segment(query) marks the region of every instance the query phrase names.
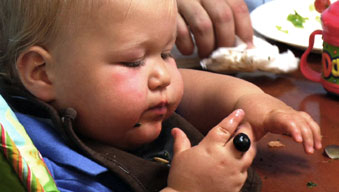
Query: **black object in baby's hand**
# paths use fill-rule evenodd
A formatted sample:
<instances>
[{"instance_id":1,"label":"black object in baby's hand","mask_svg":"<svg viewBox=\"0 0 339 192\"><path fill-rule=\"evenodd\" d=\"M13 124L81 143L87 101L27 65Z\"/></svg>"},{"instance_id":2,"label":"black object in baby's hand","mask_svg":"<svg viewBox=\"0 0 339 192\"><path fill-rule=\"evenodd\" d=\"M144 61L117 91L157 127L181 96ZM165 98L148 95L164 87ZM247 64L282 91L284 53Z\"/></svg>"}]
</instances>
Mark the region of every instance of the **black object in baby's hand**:
<instances>
[{"instance_id":1,"label":"black object in baby's hand","mask_svg":"<svg viewBox=\"0 0 339 192\"><path fill-rule=\"evenodd\" d=\"M251 142L249 138L246 134L242 133L240 133L234 137L233 142L234 145L236 149L242 152L245 152L250 148Z\"/></svg>"}]
</instances>

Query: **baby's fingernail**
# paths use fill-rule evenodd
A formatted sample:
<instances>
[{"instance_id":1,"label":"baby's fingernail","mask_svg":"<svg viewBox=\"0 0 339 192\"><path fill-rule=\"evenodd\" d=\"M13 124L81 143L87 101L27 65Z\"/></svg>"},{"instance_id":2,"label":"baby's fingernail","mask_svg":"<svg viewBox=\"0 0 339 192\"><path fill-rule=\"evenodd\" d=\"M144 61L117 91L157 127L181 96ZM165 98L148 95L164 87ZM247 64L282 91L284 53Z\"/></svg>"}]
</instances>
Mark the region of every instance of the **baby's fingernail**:
<instances>
[{"instance_id":1,"label":"baby's fingernail","mask_svg":"<svg viewBox=\"0 0 339 192\"><path fill-rule=\"evenodd\" d=\"M308 147L308 152L312 154L313 154L314 150L314 148L312 147Z\"/></svg>"},{"instance_id":2,"label":"baby's fingernail","mask_svg":"<svg viewBox=\"0 0 339 192\"><path fill-rule=\"evenodd\" d=\"M245 112L241 109L237 109L235 112L235 116L237 117L243 114Z\"/></svg>"},{"instance_id":3,"label":"baby's fingernail","mask_svg":"<svg viewBox=\"0 0 339 192\"><path fill-rule=\"evenodd\" d=\"M299 135L296 137L296 141L300 143L303 141L303 137L302 139L301 135Z\"/></svg>"}]
</instances>

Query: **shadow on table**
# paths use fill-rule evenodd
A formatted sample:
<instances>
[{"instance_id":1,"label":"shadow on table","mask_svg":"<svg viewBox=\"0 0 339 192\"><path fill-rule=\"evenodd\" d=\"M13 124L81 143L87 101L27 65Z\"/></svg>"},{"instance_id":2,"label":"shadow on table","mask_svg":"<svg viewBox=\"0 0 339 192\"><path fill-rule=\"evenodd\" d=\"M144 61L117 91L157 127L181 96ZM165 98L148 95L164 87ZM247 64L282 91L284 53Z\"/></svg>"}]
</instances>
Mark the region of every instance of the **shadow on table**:
<instances>
[{"instance_id":1,"label":"shadow on table","mask_svg":"<svg viewBox=\"0 0 339 192\"><path fill-rule=\"evenodd\" d=\"M288 151L277 150L273 149L266 147L268 148L258 148L257 155L253 163L253 166L259 171L265 175L275 176L282 175L298 175L303 173L305 169L310 169L310 166L307 159L302 157L303 156L297 156Z\"/></svg>"}]
</instances>

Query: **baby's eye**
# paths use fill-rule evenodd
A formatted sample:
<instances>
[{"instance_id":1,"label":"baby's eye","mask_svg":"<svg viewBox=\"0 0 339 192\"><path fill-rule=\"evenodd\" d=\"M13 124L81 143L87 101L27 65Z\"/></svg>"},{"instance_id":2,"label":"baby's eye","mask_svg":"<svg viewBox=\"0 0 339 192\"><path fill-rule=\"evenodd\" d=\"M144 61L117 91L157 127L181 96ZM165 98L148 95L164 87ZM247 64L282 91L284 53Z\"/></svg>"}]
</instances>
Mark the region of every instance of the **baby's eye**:
<instances>
[{"instance_id":1,"label":"baby's eye","mask_svg":"<svg viewBox=\"0 0 339 192\"><path fill-rule=\"evenodd\" d=\"M162 53L161 55L162 59L167 60L165 59L172 58L173 58L173 55L169 52L167 53Z\"/></svg>"},{"instance_id":2,"label":"baby's eye","mask_svg":"<svg viewBox=\"0 0 339 192\"><path fill-rule=\"evenodd\" d=\"M129 62L121 62L121 64L126 66L129 67L138 67L143 65L144 63L144 62L142 59L141 61Z\"/></svg>"}]
</instances>

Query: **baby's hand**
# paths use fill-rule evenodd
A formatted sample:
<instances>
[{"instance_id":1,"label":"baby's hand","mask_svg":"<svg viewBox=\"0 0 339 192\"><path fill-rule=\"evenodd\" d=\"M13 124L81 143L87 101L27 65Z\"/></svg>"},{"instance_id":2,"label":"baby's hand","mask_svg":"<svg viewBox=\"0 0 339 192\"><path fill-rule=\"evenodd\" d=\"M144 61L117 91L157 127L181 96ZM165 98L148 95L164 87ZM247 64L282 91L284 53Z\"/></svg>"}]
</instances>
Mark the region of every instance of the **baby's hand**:
<instances>
[{"instance_id":1,"label":"baby's hand","mask_svg":"<svg viewBox=\"0 0 339 192\"><path fill-rule=\"evenodd\" d=\"M172 132L175 139L174 148L174 155L168 179L168 188L164 189L164 191L193 191L197 192L202 191L239 191L247 178L247 170L251 163L255 155L255 147L252 130L249 124L239 125L245 115L243 110L236 110L211 130L207 135L197 146L191 147L190 143L185 134L179 129L175 128ZM248 151L243 153L239 151L234 147L233 140L233 136L241 132L247 134L251 140L252 143ZM239 126L238 130L235 129Z\"/></svg>"},{"instance_id":2,"label":"baby's hand","mask_svg":"<svg viewBox=\"0 0 339 192\"><path fill-rule=\"evenodd\" d=\"M291 136L296 142L301 143L303 142L305 152L311 155L314 151L314 148L318 150L322 148L321 140L322 138L320 128L316 122L312 119L310 115L305 112L300 111L296 111L291 108L290 109L276 110L271 111L266 117L264 123L264 128L268 131L273 133L286 134Z\"/></svg>"}]
</instances>

